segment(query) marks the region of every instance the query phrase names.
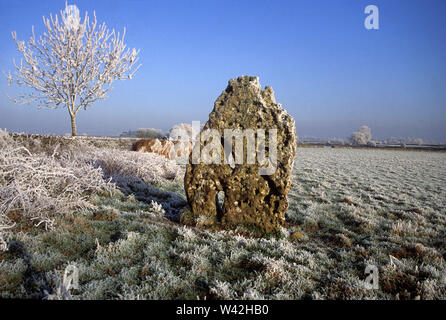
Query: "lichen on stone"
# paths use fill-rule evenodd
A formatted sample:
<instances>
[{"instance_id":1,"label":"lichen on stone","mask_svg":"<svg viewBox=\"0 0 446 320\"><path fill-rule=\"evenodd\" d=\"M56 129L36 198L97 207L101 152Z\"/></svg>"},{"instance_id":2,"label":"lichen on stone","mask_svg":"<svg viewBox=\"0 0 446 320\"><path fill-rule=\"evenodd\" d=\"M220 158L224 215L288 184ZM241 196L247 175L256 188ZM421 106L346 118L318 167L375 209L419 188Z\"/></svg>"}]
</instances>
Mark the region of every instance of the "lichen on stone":
<instances>
[{"instance_id":1,"label":"lichen on stone","mask_svg":"<svg viewBox=\"0 0 446 320\"><path fill-rule=\"evenodd\" d=\"M221 159L228 159L229 154L224 151L225 130L230 129L245 132L250 129L255 133L255 145L256 159L255 163L247 163L248 137L243 137L243 163L233 163L229 161L207 164L202 162L194 164L192 152L187 166L185 178L185 188L187 199L193 214L217 217L217 221L225 226L232 227L243 224L250 224L259 228L266 233L278 231L285 218L285 213L288 207L288 200L287 195L291 187L291 174L296 151L296 136L294 119L276 102L273 89L267 86L262 92L258 77L243 76L238 78L230 80L227 87L216 101L202 132L211 129L218 131L221 137ZM265 162L259 161L259 151L263 147L266 159L271 158L272 150L268 149L271 144L269 132L277 129L277 158L275 169L271 174L262 174L261 169L266 167ZM202 137L194 146L199 152L212 141ZM264 146L259 145L259 133L263 130L265 138ZM224 200L222 206L217 196L220 191L224 191ZM232 154L237 147L233 145Z\"/></svg>"}]
</instances>

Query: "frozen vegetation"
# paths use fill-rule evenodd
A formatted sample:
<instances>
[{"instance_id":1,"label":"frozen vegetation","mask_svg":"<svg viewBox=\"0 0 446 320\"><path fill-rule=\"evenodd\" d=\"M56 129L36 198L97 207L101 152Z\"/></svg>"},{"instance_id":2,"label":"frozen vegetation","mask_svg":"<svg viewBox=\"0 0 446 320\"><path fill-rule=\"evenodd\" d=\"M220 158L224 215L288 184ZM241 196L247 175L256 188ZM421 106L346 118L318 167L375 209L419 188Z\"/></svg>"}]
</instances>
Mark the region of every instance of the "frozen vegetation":
<instances>
[{"instance_id":1,"label":"frozen vegetation","mask_svg":"<svg viewBox=\"0 0 446 320\"><path fill-rule=\"evenodd\" d=\"M14 138L0 131L0 290L0 297L54 299L61 298L84 299L374 299L446 299L446 153L326 148L298 148L286 225L279 234L258 237L253 230L242 228L232 231L180 225L178 220L181 209L185 206L183 184L184 168L160 156L129 151L119 143L98 142L87 139L62 139ZM79 271L79 287L64 293L61 283L65 267L75 265ZM371 263L379 268L379 289L365 289L365 269Z\"/></svg>"},{"instance_id":2,"label":"frozen vegetation","mask_svg":"<svg viewBox=\"0 0 446 320\"><path fill-rule=\"evenodd\" d=\"M362 126L359 130L353 133L350 138L350 142L354 145L366 145L370 142L372 137L370 128L367 126Z\"/></svg>"}]
</instances>

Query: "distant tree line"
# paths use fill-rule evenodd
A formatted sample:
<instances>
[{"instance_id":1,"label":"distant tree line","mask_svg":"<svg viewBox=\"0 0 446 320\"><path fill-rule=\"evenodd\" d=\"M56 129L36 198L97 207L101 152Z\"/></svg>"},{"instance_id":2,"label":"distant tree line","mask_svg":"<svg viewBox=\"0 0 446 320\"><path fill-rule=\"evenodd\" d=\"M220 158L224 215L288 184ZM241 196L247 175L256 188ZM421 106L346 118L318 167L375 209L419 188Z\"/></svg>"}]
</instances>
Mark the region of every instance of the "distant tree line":
<instances>
[{"instance_id":1,"label":"distant tree line","mask_svg":"<svg viewBox=\"0 0 446 320\"><path fill-rule=\"evenodd\" d=\"M159 129L149 128L139 128L138 130L132 131L133 130L126 131L120 134L121 137L127 137L146 138L155 138L159 139L164 137L163 131Z\"/></svg>"},{"instance_id":2,"label":"distant tree line","mask_svg":"<svg viewBox=\"0 0 446 320\"><path fill-rule=\"evenodd\" d=\"M403 137L398 138L392 137L382 140L372 140L372 136L371 129L365 125L360 127L357 131L353 132L350 137L345 140L341 138L335 138L323 139L315 137L307 136L302 136L299 143L321 144L336 145L345 145L364 146L375 147L378 145L399 145L403 146L410 145L422 145L428 143L421 138Z\"/></svg>"},{"instance_id":3,"label":"distant tree line","mask_svg":"<svg viewBox=\"0 0 446 320\"><path fill-rule=\"evenodd\" d=\"M120 134L121 137L125 137L148 138L154 138L158 139L167 138L171 140L187 140L191 139L192 133L192 125L185 123L175 124L165 135L161 129L149 128L140 128L134 131L130 130L124 132Z\"/></svg>"}]
</instances>

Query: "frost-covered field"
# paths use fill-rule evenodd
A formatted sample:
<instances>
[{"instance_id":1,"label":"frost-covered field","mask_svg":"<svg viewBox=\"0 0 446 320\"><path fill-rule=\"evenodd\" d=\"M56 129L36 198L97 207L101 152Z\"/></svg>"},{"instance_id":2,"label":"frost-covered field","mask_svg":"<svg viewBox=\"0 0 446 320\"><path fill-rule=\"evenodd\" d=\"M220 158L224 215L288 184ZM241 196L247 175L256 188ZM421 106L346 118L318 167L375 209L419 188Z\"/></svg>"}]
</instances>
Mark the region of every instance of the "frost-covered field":
<instances>
[{"instance_id":1,"label":"frost-covered field","mask_svg":"<svg viewBox=\"0 0 446 320\"><path fill-rule=\"evenodd\" d=\"M278 234L259 238L246 229L231 231L183 226L178 221L179 213L185 205L182 177L184 170L173 163L151 154L134 153L123 149L113 149L69 139L42 144L37 138L13 142L3 132L0 159L0 235L5 251L0 251L0 297L31 298L61 298L56 273L60 279L69 263L79 268L79 288L71 290L72 299L334 299L446 299L446 153L320 148L298 148L286 227ZM369 290L364 287L364 270L371 263L379 268L379 289Z\"/></svg>"},{"instance_id":2,"label":"frost-covered field","mask_svg":"<svg viewBox=\"0 0 446 320\"><path fill-rule=\"evenodd\" d=\"M420 298L425 299L446 298L446 153L376 150L316 148L312 149L298 149L294 171L294 182L290 197L291 203L287 217L303 231L308 247L322 255L313 254L313 258L324 267L318 278L323 280L323 297L344 298L355 297L380 298ZM367 263L379 267L379 291L363 291L357 281L362 278Z\"/></svg>"}]
</instances>

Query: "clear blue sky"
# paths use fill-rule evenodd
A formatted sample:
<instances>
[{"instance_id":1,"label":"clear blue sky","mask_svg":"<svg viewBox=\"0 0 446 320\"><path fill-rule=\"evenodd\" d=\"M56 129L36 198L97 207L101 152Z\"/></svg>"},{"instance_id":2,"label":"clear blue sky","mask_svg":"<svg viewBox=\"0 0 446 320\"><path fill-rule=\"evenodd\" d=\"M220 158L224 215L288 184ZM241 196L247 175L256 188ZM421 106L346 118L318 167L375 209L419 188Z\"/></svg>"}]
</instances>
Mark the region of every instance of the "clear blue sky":
<instances>
[{"instance_id":1,"label":"clear blue sky","mask_svg":"<svg viewBox=\"0 0 446 320\"><path fill-rule=\"evenodd\" d=\"M127 27L127 45L141 49L142 67L133 80L116 83L108 100L96 104L78 114L78 134L115 135L127 130L142 127L153 127L167 130L177 122L206 121L216 99L225 88L229 79L242 75L259 75L262 86L271 85L276 93L276 98L295 119L298 134L322 137L345 137L362 125L370 125L374 138L409 136L446 142L446 0L352 0L234 1L201 0L166 1L136 0L95 1L80 0L67 2L78 6L82 13L95 11L99 21L118 30ZM43 30L42 16L57 13L65 6L65 0L50 1L0 0L0 71L13 70L12 57L18 58L10 33L16 29L19 39L28 40L33 24L38 32ZM71 131L67 110L37 110L35 106L17 106L7 100L5 92L13 96L17 90L7 87L6 79L0 81L0 127L19 132L64 134ZM364 8L371 3L379 7L380 13L380 30L366 30L364 26Z\"/></svg>"}]
</instances>

